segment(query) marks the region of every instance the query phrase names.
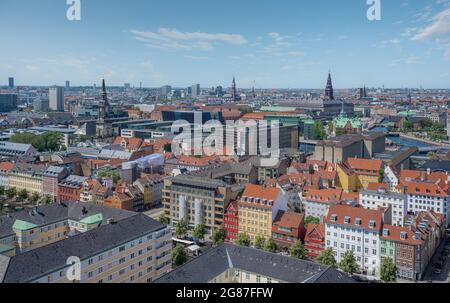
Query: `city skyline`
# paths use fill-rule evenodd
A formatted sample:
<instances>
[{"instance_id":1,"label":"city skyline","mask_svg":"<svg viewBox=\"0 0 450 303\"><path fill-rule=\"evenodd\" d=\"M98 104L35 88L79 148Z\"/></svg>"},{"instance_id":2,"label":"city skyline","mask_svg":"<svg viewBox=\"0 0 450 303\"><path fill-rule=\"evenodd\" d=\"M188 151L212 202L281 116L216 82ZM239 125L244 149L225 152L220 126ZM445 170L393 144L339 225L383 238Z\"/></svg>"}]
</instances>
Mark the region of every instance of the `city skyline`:
<instances>
[{"instance_id":1,"label":"city skyline","mask_svg":"<svg viewBox=\"0 0 450 303\"><path fill-rule=\"evenodd\" d=\"M355 0L338 3L322 0L313 3L304 1L275 3L271 1L247 2L228 1L226 6L200 0L194 5L177 1L132 1L125 16L122 3L112 3L102 0L82 1L82 21L67 21L65 1L45 1L37 3L23 1L3 1L0 5L0 32L9 47L0 49L0 85L7 85L8 77L14 76L16 85L63 85L69 79L72 86L90 86L105 77L111 86L122 86L125 82L138 87L141 81L144 87L158 87L169 84L175 87L187 87L199 82L202 87L222 86L229 87L234 74L239 88L301 88L322 89L326 82L326 73L331 70L334 88L380 87L393 88L450 88L450 0L382 2L382 21L370 21L366 19L367 1ZM19 24L12 22L18 18L24 21ZM14 31L10 30L10 24L14 24Z\"/></svg>"}]
</instances>

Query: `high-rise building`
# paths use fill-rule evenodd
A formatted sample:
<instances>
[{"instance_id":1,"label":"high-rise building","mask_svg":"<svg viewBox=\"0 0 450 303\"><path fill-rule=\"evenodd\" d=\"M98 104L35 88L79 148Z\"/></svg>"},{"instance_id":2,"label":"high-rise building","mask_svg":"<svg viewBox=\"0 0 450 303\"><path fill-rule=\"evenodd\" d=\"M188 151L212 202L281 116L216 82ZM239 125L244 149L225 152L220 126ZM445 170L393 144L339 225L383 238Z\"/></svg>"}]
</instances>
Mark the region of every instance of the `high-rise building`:
<instances>
[{"instance_id":1,"label":"high-rise building","mask_svg":"<svg viewBox=\"0 0 450 303\"><path fill-rule=\"evenodd\" d=\"M200 96L201 92L200 84L196 84L192 86L192 97L196 97Z\"/></svg>"},{"instance_id":2,"label":"high-rise building","mask_svg":"<svg viewBox=\"0 0 450 303\"><path fill-rule=\"evenodd\" d=\"M9 112L14 110L17 109L18 99L18 95L16 94L0 94L0 112Z\"/></svg>"},{"instance_id":3,"label":"high-rise building","mask_svg":"<svg viewBox=\"0 0 450 303\"><path fill-rule=\"evenodd\" d=\"M65 83L65 88L68 89L70 88L70 82L68 79Z\"/></svg>"},{"instance_id":4,"label":"high-rise building","mask_svg":"<svg viewBox=\"0 0 450 303\"><path fill-rule=\"evenodd\" d=\"M14 80L14 78L13 77L9 77L8 81L9 79L9 88L12 89L15 87Z\"/></svg>"},{"instance_id":5,"label":"high-rise building","mask_svg":"<svg viewBox=\"0 0 450 303\"><path fill-rule=\"evenodd\" d=\"M124 86L125 89L130 89L131 87L130 83L125 83Z\"/></svg>"},{"instance_id":6,"label":"high-rise building","mask_svg":"<svg viewBox=\"0 0 450 303\"><path fill-rule=\"evenodd\" d=\"M172 90L172 87L169 85L164 85L166 86L162 86L161 89L161 94L162 96L166 96L170 94Z\"/></svg>"},{"instance_id":7,"label":"high-rise building","mask_svg":"<svg viewBox=\"0 0 450 303\"><path fill-rule=\"evenodd\" d=\"M38 97L34 100L33 105L33 107L35 112L47 112L49 108L49 100L45 99L42 99Z\"/></svg>"},{"instance_id":8,"label":"high-rise building","mask_svg":"<svg viewBox=\"0 0 450 303\"><path fill-rule=\"evenodd\" d=\"M232 100L234 101L238 101L237 89L236 84L235 77L233 77L231 92Z\"/></svg>"},{"instance_id":9,"label":"high-rise building","mask_svg":"<svg viewBox=\"0 0 450 303\"><path fill-rule=\"evenodd\" d=\"M332 83L331 74L330 72L328 75L327 85L326 83L325 98L327 100L334 100L334 92Z\"/></svg>"},{"instance_id":10,"label":"high-rise building","mask_svg":"<svg viewBox=\"0 0 450 303\"><path fill-rule=\"evenodd\" d=\"M51 109L55 111L60 112L64 111L64 88L62 87L54 86L49 89L49 104Z\"/></svg>"}]
</instances>

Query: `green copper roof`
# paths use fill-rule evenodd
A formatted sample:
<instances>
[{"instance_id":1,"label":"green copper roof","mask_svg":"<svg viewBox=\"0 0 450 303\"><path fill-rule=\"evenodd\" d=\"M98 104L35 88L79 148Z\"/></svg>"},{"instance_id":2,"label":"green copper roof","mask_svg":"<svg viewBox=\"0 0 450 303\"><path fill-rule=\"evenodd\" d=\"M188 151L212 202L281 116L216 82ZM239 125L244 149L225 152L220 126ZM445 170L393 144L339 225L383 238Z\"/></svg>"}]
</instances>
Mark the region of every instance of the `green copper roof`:
<instances>
[{"instance_id":1,"label":"green copper roof","mask_svg":"<svg viewBox=\"0 0 450 303\"><path fill-rule=\"evenodd\" d=\"M20 220L16 220L13 225L13 230L16 230L25 231L33 229L37 227L37 225L24 221Z\"/></svg>"},{"instance_id":2,"label":"green copper roof","mask_svg":"<svg viewBox=\"0 0 450 303\"><path fill-rule=\"evenodd\" d=\"M103 221L103 215L101 214L95 214L97 215L90 216L80 221L81 224L86 224L88 225L95 224L99 223Z\"/></svg>"},{"instance_id":3,"label":"green copper roof","mask_svg":"<svg viewBox=\"0 0 450 303\"><path fill-rule=\"evenodd\" d=\"M263 106L262 108L261 106L261 111L264 112L285 112L296 111L296 108L294 107L290 107L272 106Z\"/></svg>"},{"instance_id":4,"label":"green copper roof","mask_svg":"<svg viewBox=\"0 0 450 303\"><path fill-rule=\"evenodd\" d=\"M335 121L333 121L337 129L338 128L343 128L350 122L353 128L360 128L362 127L362 123L360 119L356 117L352 118L346 117L341 115L341 116L338 117L333 120Z\"/></svg>"},{"instance_id":5,"label":"green copper roof","mask_svg":"<svg viewBox=\"0 0 450 303\"><path fill-rule=\"evenodd\" d=\"M416 112L415 111L407 110L408 111L403 111L398 113L397 115L400 116L409 117L407 116L412 116L416 115Z\"/></svg>"},{"instance_id":6,"label":"green copper roof","mask_svg":"<svg viewBox=\"0 0 450 303\"><path fill-rule=\"evenodd\" d=\"M304 120L304 124L315 124L315 121L313 120Z\"/></svg>"}]
</instances>

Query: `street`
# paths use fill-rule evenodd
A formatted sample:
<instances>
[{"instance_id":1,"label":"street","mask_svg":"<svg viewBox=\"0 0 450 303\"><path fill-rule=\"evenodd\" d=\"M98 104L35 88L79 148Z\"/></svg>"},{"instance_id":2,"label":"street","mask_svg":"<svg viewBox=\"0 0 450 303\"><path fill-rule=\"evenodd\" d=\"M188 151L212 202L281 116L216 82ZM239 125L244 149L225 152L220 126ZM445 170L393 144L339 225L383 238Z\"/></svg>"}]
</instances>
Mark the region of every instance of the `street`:
<instances>
[{"instance_id":1,"label":"street","mask_svg":"<svg viewBox=\"0 0 450 303\"><path fill-rule=\"evenodd\" d=\"M450 267L449 256L443 256L443 252L446 247L449 247L450 235L446 234L441 244L437 250L430 263L425 274L422 282L443 283L450 283ZM435 264L439 262L442 257L445 260L440 273L436 273L437 267L436 269Z\"/></svg>"}]
</instances>

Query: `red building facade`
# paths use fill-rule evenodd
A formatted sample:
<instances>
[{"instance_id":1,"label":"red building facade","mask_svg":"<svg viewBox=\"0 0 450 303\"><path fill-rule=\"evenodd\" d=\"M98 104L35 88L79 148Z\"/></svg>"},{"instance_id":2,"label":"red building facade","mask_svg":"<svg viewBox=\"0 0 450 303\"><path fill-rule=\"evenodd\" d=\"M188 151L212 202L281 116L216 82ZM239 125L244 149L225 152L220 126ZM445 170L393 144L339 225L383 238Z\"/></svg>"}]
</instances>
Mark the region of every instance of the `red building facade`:
<instances>
[{"instance_id":1,"label":"red building facade","mask_svg":"<svg viewBox=\"0 0 450 303\"><path fill-rule=\"evenodd\" d=\"M306 231L305 240L305 247L308 251L310 258L316 258L321 255L325 248L325 226L322 224L308 224Z\"/></svg>"},{"instance_id":2,"label":"red building facade","mask_svg":"<svg viewBox=\"0 0 450 303\"><path fill-rule=\"evenodd\" d=\"M228 242L232 242L236 240L237 240L239 221L238 208L237 201L232 201L229 205L225 213L224 218L224 225L226 232L226 241Z\"/></svg>"},{"instance_id":3,"label":"red building facade","mask_svg":"<svg viewBox=\"0 0 450 303\"><path fill-rule=\"evenodd\" d=\"M273 238L277 244L281 247L289 247L293 245L298 241L302 241L305 235L304 218L304 214L297 213L291 212L279 211L273 223L272 228L272 234Z\"/></svg>"}]
</instances>

